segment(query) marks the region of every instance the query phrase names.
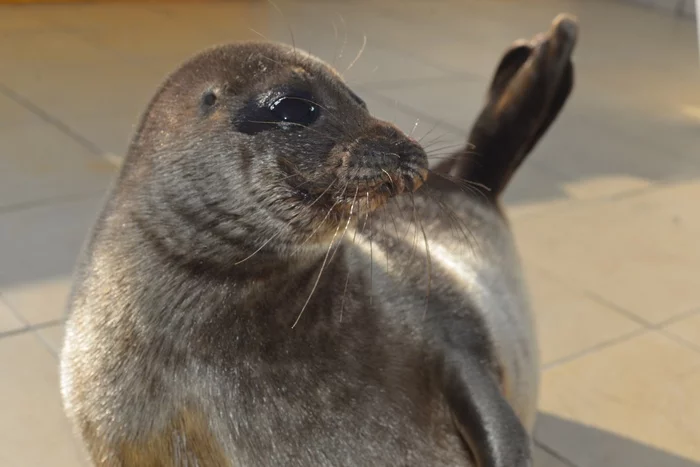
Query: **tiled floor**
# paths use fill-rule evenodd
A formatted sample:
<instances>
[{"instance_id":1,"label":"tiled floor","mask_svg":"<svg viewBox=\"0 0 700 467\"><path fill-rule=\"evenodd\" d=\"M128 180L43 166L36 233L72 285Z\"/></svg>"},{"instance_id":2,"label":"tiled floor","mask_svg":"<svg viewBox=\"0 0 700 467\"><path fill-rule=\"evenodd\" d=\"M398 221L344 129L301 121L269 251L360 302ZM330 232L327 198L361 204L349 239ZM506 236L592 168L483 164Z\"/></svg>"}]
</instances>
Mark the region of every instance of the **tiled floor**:
<instances>
[{"instance_id":1,"label":"tiled floor","mask_svg":"<svg viewBox=\"0 0 700 467\"><path fill-rule=\"evenodd\" d=\"M198 5L0 6L0 466L80 466L82 458L61 412L57 384L56 355L61 345L63 304L75 258L127 144L135 120L162 77L190 53L214 43L259 37L292 41L333 63L368 101L373 111L407 129L440 137L445 144L460 144L479 107L490 74L503 49L513 40L542 31L556 14L565 10L579 15L582 31L576 55L577 87L563 114L517 176L506 197L527 268L540 329L543 373L536 467L700 467L700 103L700 70L694 22L611 1L552 0L531 2L442 0L277 0L283 16L265 0ZM366 35L366 51L348 71Z\"/></svg>"}]
</instances>

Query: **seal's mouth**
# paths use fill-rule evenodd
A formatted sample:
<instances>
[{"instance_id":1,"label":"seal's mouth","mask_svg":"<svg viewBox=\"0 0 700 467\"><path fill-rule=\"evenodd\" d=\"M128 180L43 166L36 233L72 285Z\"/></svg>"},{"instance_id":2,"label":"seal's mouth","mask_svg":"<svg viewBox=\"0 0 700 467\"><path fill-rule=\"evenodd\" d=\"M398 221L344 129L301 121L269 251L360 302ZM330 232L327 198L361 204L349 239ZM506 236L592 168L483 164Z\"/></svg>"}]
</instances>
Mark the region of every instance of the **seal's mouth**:
<instances>
[{"instance_id":1,"label":"seal's mouth","mask_svg":"<svg viewBox=\"0 0 700 467\"><path fill-rule=\"evenodd\" d=\"M362 214L380 208L394 197L414 192L420 188L426 180L428 173L426 168L396 170L392 173L386 170L382 170L373 177L367 177L345 181L338 178L329 182L326 188L319 184L313 187L298 188L297 199L310 207L326 213L332 211L338 214L347 215L351 213Z\"/></svg>"}]
</instances>

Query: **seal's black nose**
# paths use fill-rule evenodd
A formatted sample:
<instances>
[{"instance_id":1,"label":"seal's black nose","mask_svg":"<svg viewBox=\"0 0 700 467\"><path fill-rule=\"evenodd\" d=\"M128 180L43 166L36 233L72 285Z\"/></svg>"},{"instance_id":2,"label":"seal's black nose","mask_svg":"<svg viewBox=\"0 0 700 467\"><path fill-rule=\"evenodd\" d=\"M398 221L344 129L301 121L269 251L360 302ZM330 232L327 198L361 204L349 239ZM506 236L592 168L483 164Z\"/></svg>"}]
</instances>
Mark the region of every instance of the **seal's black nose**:
<instances>
[{"instance_id":1,"label":"seal's black nose","mask_svg":"<svg viewBox=\"0 0 700 467\"><path fill-rule=\"evenodd\" d=\"M382 122L357 139L349 148L350 166L379 170L394 170L402 168L407 164L421 167L427 164L427 157L421 146L411 139L394 126Z\"/></svg>"},{"instance_id":2,"label":"seal's black nose","mask_svg":"<svg viewBox=\"0 0 700 467\"><path fill-rule=\"evenodd\" d=\"M368 168L391 170L395 169L399 164L401 159L405 157L406 150L395 143L397 142L384 138L363 138L353 145L350 151L351 162L350 166L358 166Z\"/></svg>"}]
</instances>

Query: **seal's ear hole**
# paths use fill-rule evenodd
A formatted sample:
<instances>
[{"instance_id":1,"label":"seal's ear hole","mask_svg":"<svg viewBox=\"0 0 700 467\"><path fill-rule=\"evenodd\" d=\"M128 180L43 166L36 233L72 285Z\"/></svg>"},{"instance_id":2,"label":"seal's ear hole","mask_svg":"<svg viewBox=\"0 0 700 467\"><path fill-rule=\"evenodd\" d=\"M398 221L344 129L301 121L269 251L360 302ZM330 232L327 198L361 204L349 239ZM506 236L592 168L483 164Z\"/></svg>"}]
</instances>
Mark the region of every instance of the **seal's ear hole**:
<instances>
[{"instance_id":1,"label":"seal's ear hole","mask_svg":"<svg viewBox=\"0 0 700 467\"><path fill-rule=\"evenodd\" d=\"M202 99L202 105L206 108L211 107L215 104L217 100L217 96L215 92L213 91L208 91L203 94Z\"/></svg>"}]
</instances>

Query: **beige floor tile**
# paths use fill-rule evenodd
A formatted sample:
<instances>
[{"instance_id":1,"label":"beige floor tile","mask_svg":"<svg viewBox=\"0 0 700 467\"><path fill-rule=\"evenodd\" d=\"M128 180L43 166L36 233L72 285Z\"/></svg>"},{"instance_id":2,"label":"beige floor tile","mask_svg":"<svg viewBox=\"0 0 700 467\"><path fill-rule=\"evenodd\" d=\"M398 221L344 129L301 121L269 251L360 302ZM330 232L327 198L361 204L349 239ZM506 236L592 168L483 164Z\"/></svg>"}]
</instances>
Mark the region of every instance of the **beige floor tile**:
<instances>
[{"instance_id":1,"label":"beige floor tile","mask_svg":"<svg viewBox=\"0 0 700 467\"><path fill-rule=\"evenodd\" d=\"M29 64L44 64L48 65L57 64L71 64L104 63L107 58L105 52L90 42L76 35L54 29L47 29L40 31L29 31L9 32L0 43L0 54L3 58L3 64L17 67Z\"/></svg>"},{"instance_id":2,"label":"beige floor tile","mask_svg":"<svg viewBox=\"0 0 700 467\"><path fill-rule=\"evenodd\" d=\"M603 176L573 181L565 184L564 190L572 196L572 198L586 200L614 196L637 191L647 188L651 186L651 181L637 177L625 175L612 175L610 176Z\"/></svg>"},{"instance_id":3,"label":"beige floor tile","mask_svg":"<svg viewBox=\"0 0 700 467\"><path fill-rule=\"evenodd\" d=\"M542 365L568 357L635 331L641 328L640 324L612 309L594 300L583 293L533 268L529 268L527 279L537 324Z\"/></svg>"},{"instance_id":4,"label":"beige floor tile","mask_svg":"<svg viewBox=\"0 0 700 467\"><path fill-rule=\"evenodd\" d=\"M686 341L697 349L700 349L700 312L697 312L692 315L682 320L674 322L666 326L664 329L669 332L681 338Z\"/></svg>"},{"instance_id":5,"label":"beige floor tile","mask_svg":"<svg viewBox=\"0 0 700 467\"><path fill-rule=\"evenodd\" d=\"M567 195L561 189L561 196L553 199L549 198L541 199L526 203L511 203L506 205L508 215L509 219L514 222L521 218L549 212L556 212L562 209L577 205L576 201L564 196ZM525 164L521 170L525 171L527 166L532 164ZM525 179L522 184L527 184L529 180ZM513 180L517 181L517 173ZM508 191L505 192L507 197Z\"/></svg>"},{"instance_id":6,"label":"beige floor tile","mask_svg":"<svg viewBox=\"0 0 700 467\"><path fill-rule=\"evenodd\" d=\"M453 132L433 119L423 117L421 113L411 113L404 108L401 102L379 96L370 87L360 86L354 90L366 103L370 112L376 117L397 125L404 132L420 142L424 147L429 155L443 156L463 147L467 144L466 134Z\"/></svg>"},{"instance_id":7,"label":"beige floor tile","mask_svg":"<svg viewBox=\"0 0 700 467\"><path fill-rule=\"evenodd\" d=\"M300 18L294 21L296 25L295 40L296 46L322 59L338 70L350 87L362 84L402 81L426 80L446 77L445 71L429 65L401 50L389 50L376 43L375 39L372 35L365 37L358 29L359 34L350 35L345 39L341 24L335 27L340 28L338 40L334 38L334 32L332 22L319 23L313 18ZM291 39L285 26L279 22L268 26L265 35L275 41L290 43ZM330 36L330 40L318 41L321 36Z\"/></svg>"},{"instance_id":8,"label":"beige floor tile","mask_svg":"<svg viewBox=\"0 0 700 467\"><path fill-rule=\"evenodd\" d=\"M21 329L24 325L15 315L11 310L7 304L3 302L0 296L0 334L10 331Z\"/></svg>"},{"instance_id":9,"label":"beige floor tile","mask_svg":"<svg viewBox=\"0 0 700 467\"><path fill-rule=\"evenodd\" d=\"M13 68L2 77L2 81L11 89L53 117L61 120L84 117L97 118L109 118L114 116L135 118L141 114L161 83L172 69L163 70L144 64L137 66L124 60L113 59L107 63L89 62L82 64L32 64Z\"/></svg>"},{"instance_id":10,"label":"beige floor tile","mask_svg":"<svg viewBox=\"0 0 700 467\"><path fill-rule=\"evenodd\" d=\"M159 62L167 61L170 65L174 65L187 59L194 54L206 48L225 43L247 40L260 39L248 27L255 29L261 26L255 21L251 21L247 26L239 27L233 26L228 31L203 30L200 24L188 24L184 22L174 23L172 28L159 28L154 34L154 25L147 25L137 28L131 28L128 22L123 23L123 28L97 32L87 37L91 37L103 47L123 58L135 60L142 63L152 60Z\"/></svg>"},{"instance_id":11,"label":"beige floor tile","mask_svg":"<svg viewBox=\"0 0 700 467\"><path fill-rule=\"evenodd\" d=\"M38 14L36 10L30 13L19 8L14 5L2 4L0 7L0 29L6 34L35 33L45 31L55 25L44 15Z\"/></svg>"},{"instance_id":12,"label":"beige floor tile","mask_svg":"<svg viewBox=\"0 0 700 467\"><path fill-rule=\"evenodd\" d=\"M389 85L378 88L372 90L388 99L392 99L402 103L417 112L428 115L433 118L451 125L464 133L468 132L483 106L488 86L487 80L468 80L464 78L456 78L449 80L440 79L418 84L414 83L399 86L395 85Z\"/></svg>"},{"instance_id":13,"label":"beige floor tile","mask_svg":"<svg viewBox=\"0 0 700 467\"><path fill-rule=\"evenodd\" d=\"M53 353L57 356L59 355L63 344L64 332L65 329L63 324L60 325L52 326L39 329L37 332L50 348Z\"/></svg>"},{"instance_id":14,"label":"beige floor tile","mask_svg":"<svg viewBox=\"0 0 700 467\"><path fill-rule=\"evenodd\" d=\"M700 233L700 212L695 204L700 197L700 182L690 182L653 190L641 195L607 202L603 201L561 205L526 216L517 216L513 222L516 236L523 256L529 263L541 268L563 281L590 292L650 322L659 322L684 312L700 307L700 290L697 286L697 272L700 267L700 247L697 240Z\"/></svg>"},{"instance_id":15,"label":"beige floor tile","mask_svg":"<svg viewBox=\"0 0 700 467\"><path fill-rule=\"evenodd\" d=\"M64 316L65 304L78 255L83 246L90 228L103 201L101 196L80 201L41 206L0 215L0 264L13 266L0 268L0 290L9 305L33 325L59 319Z\"/></svg>"},{"instance_id":16,"label":"beige floor tile","mask_svg":"<svg viewBox=\"0 0 700 467\"><path fill-rule=\"evenodd\" d=\"M507 208L510 216L515 216L537 211L559 202L566 202L570 200L569 196L562 188L557 175L552 173L547 167L535 161L529 161L520 167L510 181L502 197L502 202Z\"/></svg>"},{"instance_id":17,"label":"beige floor tile","mask_svg":"<svg viewBox=\"0 0 700 467\"><path fill-rule=\"evenodd\" d=\"M659 181L685 179L700 176L697 164L691 161L697 158L683 156L688 147L699 147L700 139L697 133L686 129L678 129L673 125L651 116L649 112L636 113L620 105L603 108L591 103L595 98L592 91L579 90L578 94L573 95L551 128L544 136L528 159L543 163L565 177L567 186L574 194L584 199L589 192L614 191L603 185L606 180L617 180L615 187L618 191L630 184L630 180L643 180ZM587 188L581 191L581 185Z\"/></svg>"},{"instance_id":18,"label":"beige floor tile","mask_svg":"<svg viewBox=\"0 0 700 467\"><path fill-rule=\"evenodd\" d=\"M91 3L86 2L61 5L59 8L49 8L53 5L42 8L39 4L33 8L37 12L32 15L47 15L55 28L65 29L82 33L86 31L100 30L107 33L111 31L127 29L132 26L136 28L162 26L166 25L168 18L161 13L153 11L154 2L147 2L151 5L135 3Z\"/></svg>"},{"instance_id":19,"label":"beige floor tile","mask_svg":"<svg viewBox=\"0 0 700 467\"><path fill-rule=\"evenodd\" d=\"M30 124L0 128L0 203L0 207L12 206L63 197L94 193L105 189L117 173L114 167L92 153L50 124L39 120Z\"/></svg>"},{"instance_id":20,"label":"beige floor tile","mask_svg":"<svg viewBox=\"0 0 700 467\"><path fill-rule=\"evenodd\" d=\"M139 119L140 115L118 117L103 117L98 114L91 116L83 116L75 118L71 117L65 119L65 123L74 131L92 143L105 153L111 153L119 155L125 155ZM145 107L141 111L145 111Z\"/></svg>"},{"instance_id":21,"label":"beige floor tile","mask_svg":"<svg viewBox=\"0 0 700 467\"><path fill-rule=\"evenodd\" d=\"M540 407L546 415L538 421L537 438L581 467L652 467L695 464L672 463L672 459L686 459L700 462L700 407L696 396L700 391L700 355L659 333L651 331L642 335L544 372L542 380ZM661 458L670 462L658 463Z\"/></svg>"},{"instance_id":22,"label":"beige floor tile","mask_svg":"<svg viewBox=\"0 0 700 467\"><path fill-rule=\"evenodd\" d=\"M82 465L82 458L62 409L59 390L57 362L32 333L0 339L0 372L2 379L0 390L0 465L6 466L39 467L49 466L56 467L76 467Z\"/></svg>"}]
</instances>

